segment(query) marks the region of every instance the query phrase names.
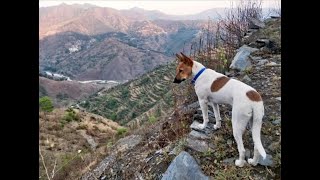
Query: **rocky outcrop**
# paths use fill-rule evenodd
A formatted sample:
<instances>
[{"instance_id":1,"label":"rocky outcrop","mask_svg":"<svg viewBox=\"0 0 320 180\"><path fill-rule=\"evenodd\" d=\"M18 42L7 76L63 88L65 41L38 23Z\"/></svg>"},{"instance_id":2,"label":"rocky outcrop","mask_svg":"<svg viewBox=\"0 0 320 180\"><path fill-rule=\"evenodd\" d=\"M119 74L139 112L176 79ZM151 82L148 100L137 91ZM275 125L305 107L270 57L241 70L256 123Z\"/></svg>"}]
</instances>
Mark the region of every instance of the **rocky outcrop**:
<instances>
[{"instance_id":1,"label":"rocky outcrop","mask_svg":"<svg viewBox=\"0 0 320 180\"><path fill-rule=\"evenodd\" d=\"M250 68L251 68L252 65L250 61L249 57L251 53L256 51L259 49L248 47L250 46L244 45L243 46L239 48L237 53L232 61L231 65L230 66L231 69L235 69L240 71L244 71Z\"/></svg>"},{"instance_id":2,"label":"rocky outcrop","mask_svg":"<svg viewBox=\"0 0 320 180\"><path fill-rule=\"evenodd\" d=\"M194 179L201 180L209 180L209 177L204 175L193 157L188 153L184 151L182 151L172 162L165 173L162 178L162 180L170 180L174 179L185 180L196 180Z\"/></svg>"},{"instance_id":3,"label":"rocky outcrop","mask_svg":"<svg viewBox=\"0 0 320 180\"><path fill-rule=\"evenodd\" d=\"M112 164L115 163L117 154L119 152L124 152L129 150L133 148L141 142L142 138L141 136L137 135L132 135L121 139L118 141L114 148L115 150L113 153L108 156L102 161L100 163L93 171L89 172L83 176L82 177L81 179L84 180L94 180L101 176L107 168L113 167L112 166Z\"/></svg>"},{"instance_id":4,"label":"rocky outcrop","mask_svg":"<svg viewBox=\"0 0 320 180\"><path fill-rule=\"evenodd\" d=\"M249 28L252 29L257 29L264 28L265 27L265 23L255 18L251 18L249 24Z\"/></svg>"}]
</instances>

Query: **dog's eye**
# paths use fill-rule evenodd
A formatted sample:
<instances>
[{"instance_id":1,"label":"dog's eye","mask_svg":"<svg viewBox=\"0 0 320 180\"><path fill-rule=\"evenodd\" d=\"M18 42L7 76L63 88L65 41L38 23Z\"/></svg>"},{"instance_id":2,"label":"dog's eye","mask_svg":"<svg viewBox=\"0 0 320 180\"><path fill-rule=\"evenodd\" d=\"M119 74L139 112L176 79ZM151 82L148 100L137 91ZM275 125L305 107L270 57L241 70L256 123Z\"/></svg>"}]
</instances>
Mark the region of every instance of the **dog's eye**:
<instances>
[{"instance_id":1,"label":"dog's eye","mask_svg":"<svg viewBox=\"0 0 320 180\"><path fill-rule=\"evenodd\" d=\"M181 73L182 71L180 68L179 72Z\"/></svg>"}]
</instances>

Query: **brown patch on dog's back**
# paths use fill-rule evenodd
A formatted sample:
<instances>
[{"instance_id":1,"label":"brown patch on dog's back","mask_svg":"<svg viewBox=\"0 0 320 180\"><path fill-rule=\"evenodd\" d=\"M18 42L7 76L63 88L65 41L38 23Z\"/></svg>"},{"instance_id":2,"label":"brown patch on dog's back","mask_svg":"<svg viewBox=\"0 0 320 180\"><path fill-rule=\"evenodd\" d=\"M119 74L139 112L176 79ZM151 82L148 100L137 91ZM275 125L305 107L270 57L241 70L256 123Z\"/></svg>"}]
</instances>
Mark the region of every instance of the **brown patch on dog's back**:
<instances>
[{"instance_id":1,"label":"brown patch on dog's back","mask_svg":"<svg viewBox=\"0 0 320 180\"><path fill-rule=\"evenodd\" d=\"M211 91L213 92L216 92L222 88L222 87L231 79L225 76L223 76L218 78L212 83L211 87Z\"/></svg>"},{"instance_id":2,"label":"brown patch on dog's back","mask_svg":"<svg viewBox=\"0 0 320 180\"><path fill-rule=\"evenodd\" d=\"M258 101L256 102L261 101L262 101L262 99L259 93L253 90L251 90L246 93L246 94L248 98L252 101Z\"/></svg>"}]
</instances>

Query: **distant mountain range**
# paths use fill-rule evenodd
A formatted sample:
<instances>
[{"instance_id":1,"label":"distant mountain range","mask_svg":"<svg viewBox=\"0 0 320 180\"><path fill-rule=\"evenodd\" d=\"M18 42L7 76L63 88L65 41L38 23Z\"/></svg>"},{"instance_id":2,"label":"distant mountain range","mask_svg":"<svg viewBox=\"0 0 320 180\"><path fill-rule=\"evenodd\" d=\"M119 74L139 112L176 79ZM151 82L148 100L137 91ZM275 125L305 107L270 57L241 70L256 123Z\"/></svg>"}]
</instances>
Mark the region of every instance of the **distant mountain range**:
<instances>
[{"instance_id":1,"label":"distant mountain range","mask_svg":"<svg viewBox=\"0 0 320 180\"><path fill-rule=\"evenodd\" d=\"M63 5L41 8L39 10L39 56L40 70L46 70L63 74L75 80L130 80L151 70L157 66L163 64L170 62L175 59L171 56L190 43L205 24L206 20L165 20L160 18L171 17L158 11L148 11L136 8L129 10L116 10L111 8L99 7L87 4L81 5Z\"/></svg>"},{"instance_id":2,"label":"distant mountain range","mask_svg":"<svg viewBox=\"0 0 320 180\"><path fill-rule=\"evenodd\" d=\"M126 10L118 10L106 7L100 7L88 4L79 5L81 4L68 5L64 3L58 6L44 7L39 8L39 21L40 19L39 27L40 31L39 32L40 39L46 36L55 34L60 32L71 31L78 32L84 34L91 35L108 32L125 32L130 29L130 25L136 21L149 21L161 19L164 20L202 20L215 19L224 14L225 8L215 8L204 11L203 12L191 15L170 15L154 10L145 10L137 7Z\"/></svg>"},{"instance_id":3,"label":"distant mountain range","mask_svg":"<svg viewBox=\"0 0 320 180\"><path fill-rule=\"evenodd\" d=\"M99 7L91 4L75 5L62 4L57 6L45 7L39 8L39 56L40 70L46 70L66 75L75 80L130 80L154 68L159 65L168 63L174 60L173 54L183 50L188 53L190 44L195 39L210 17L212 19L216 19L219 14L223 15L224 9L220 8L210 9L197 14L180 16L174 15L168 15L158 11L151 11L138 8L133 8L126 10L118 10L106 7Z\"/></svg>"}]
</instances>

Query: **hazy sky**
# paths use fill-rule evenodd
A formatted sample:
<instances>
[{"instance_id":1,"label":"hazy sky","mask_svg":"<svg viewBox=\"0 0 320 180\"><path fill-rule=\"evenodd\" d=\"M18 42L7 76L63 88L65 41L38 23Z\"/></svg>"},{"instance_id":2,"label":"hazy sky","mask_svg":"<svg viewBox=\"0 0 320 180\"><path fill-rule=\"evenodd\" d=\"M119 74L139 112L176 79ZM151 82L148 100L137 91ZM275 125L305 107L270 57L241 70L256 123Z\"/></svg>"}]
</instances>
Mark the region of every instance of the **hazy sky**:
<instances>
[{"instance_id":1,"label":"hazy sky","mask_svg":"<svg viewBox=\"0 0 320 180\"><path fill-rule=\"evenodd\" d=\"M212 0L208 1L204 0L192 1L193 0L188 1L182 0L179 1L175 0L171 1L167 0L150 0L138 1L130 0L132 1L125 0L111 1L113 0L95 1L73 1L59 0L53 1L39 0L39 7L43 7L57 5L62 3L71 4L82 4L86 3L93 4L99 6L106 7L110 7L116 9L128 9L133 7L137 7L142 8L148 10L158 10L167 14L179 15L190 14L194 14L208 9L220 7L230 7L230 0ZM280 6L280 0L263 0L263 7L275 7Z\"/></svg>"}]
</instances>

